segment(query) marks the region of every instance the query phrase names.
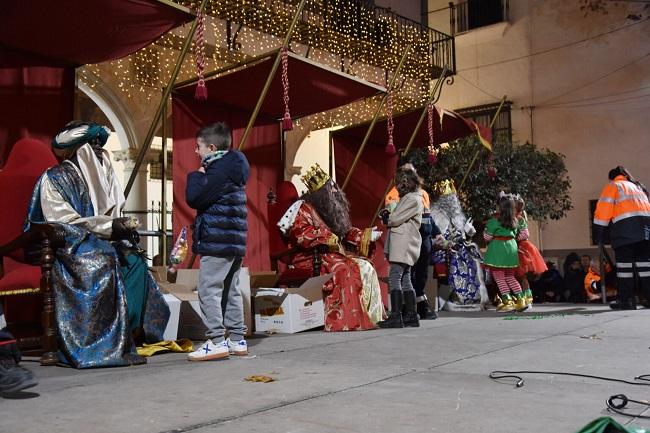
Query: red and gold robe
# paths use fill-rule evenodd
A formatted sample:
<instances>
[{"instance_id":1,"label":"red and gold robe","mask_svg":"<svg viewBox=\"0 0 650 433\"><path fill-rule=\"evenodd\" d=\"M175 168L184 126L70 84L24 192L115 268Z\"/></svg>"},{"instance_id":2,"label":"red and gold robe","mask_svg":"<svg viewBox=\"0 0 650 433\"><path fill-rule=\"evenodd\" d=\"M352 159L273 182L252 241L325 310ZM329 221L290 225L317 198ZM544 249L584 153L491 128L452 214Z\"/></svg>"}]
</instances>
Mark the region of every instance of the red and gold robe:
<instances>
[{"instance_id":1,"label":"red and gold robe","mask_svg":"<svg viewBox=\"0 0 650 433\"><path fill-rule=\"evenodd\" d=\"M363 284L360 269L354 258L348 256L342 251L337 237L324 222L312 206L306 202L301 202L291 221L283 230L288 241L289 247L308 250L319 245L327 245L330 251L322 254L321 274L333 273L333 277L328 281L324 287L325 331L333 331L364 330L376 328L367 311L364 307ZM361 230L352 228L344 240L345 243L356 246L363 251L368 246L360 246L368 240ZM307 253L297 253L291 263L297 268L311 269L313 265L312 255Z\"/></svg>"}]
</instances>

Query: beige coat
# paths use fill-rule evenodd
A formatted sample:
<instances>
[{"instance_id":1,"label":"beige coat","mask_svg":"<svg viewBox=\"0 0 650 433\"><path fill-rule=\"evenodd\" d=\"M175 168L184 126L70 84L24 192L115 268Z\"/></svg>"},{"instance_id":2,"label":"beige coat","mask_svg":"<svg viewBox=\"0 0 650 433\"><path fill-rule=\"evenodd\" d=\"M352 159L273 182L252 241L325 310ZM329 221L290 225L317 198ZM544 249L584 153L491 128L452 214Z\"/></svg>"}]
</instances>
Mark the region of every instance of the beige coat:
<instances>
[{"instance_id":1,"label":"beige coat","mask_svg":"<svg viewBox=\"0 0 650 433\"><path fill-rule=\"evenodd\" d=\"M389 231L388 240L386 248L388 252L388 258L389 262L397 262L406 264L412 266L416 263L420 254L421 241L421 236L419 231L423 212L422 196L421 192L417 191L406 195L400 199L395 210L391 213L388 221Z\"/></svg>"}]
</instances>

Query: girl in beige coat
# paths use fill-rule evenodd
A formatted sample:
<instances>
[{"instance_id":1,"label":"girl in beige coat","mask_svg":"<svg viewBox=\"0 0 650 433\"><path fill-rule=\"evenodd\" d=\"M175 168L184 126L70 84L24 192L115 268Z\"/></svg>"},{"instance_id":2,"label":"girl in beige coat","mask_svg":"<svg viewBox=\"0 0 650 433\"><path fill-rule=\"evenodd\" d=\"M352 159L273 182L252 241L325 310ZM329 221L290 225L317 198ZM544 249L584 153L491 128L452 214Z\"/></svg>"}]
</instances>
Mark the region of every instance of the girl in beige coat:
<instances>
[{"instance_id":1,"label":"girl in beige coat","mask_svg":"<svg viewBox=\"0 0 650 433\"><path fill-rule=\"evenodd\" d=\"M388 221L389 232L387 244L385 249L388 253L388 260L390 264L389 279L391 306L391 311L388 319L377 324L382 328L419 327L419 322L416 310L416 297L411 281L411 267L417 262L420 252L421 241L420 228L423 209L422 198L420 190L421 180L415 171L411 168L400 168L396 174L395 182L400 198L396 208L391 214ZM402 304L404 304L404 314L402 314Z\"/></svg>"}]
</instances>

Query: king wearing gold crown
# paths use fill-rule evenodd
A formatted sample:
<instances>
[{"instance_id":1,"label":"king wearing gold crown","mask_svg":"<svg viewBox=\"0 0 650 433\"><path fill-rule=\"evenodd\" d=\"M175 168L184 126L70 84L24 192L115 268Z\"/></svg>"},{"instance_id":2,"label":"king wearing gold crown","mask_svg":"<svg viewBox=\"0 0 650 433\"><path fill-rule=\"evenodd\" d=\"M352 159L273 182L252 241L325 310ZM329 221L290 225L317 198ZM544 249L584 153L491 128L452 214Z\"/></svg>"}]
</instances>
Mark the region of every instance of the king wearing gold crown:
<instances>
[{"instance_id":1,"label":"king wearing gold crown","mask_svg":"<svg viewBox=\"0 0 650 433\"><path fill-rule=\"evenodd\" d=\"M334 331L363 330L375 328L378 321L382 320L384 313L376 271L370 262L364 258L370 254L381 232L371 229L361 230L351 226L349 203L344 193L330 177L319 165L315 163L301 179L308 191L287 210L278 224L290 248L300 251L294 257L292 264L295 268L311 269L313 260L308 251L317 246L326 251L322 255L321 274L334 274L324 287L325 321L325 331Z\"/></svg>"}]
</instances>

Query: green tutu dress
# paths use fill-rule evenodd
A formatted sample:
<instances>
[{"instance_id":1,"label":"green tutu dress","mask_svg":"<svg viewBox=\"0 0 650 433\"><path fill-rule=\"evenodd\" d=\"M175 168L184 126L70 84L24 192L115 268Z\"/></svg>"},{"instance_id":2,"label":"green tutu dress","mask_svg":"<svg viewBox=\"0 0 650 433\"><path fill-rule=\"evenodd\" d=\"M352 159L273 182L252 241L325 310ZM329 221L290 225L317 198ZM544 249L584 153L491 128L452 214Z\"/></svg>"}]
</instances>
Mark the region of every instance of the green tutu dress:
<instances>
[{"instance_id":1,"label":"green tutu dress","mask_svg":"<svg viewBox=\"0 0 650 433\"><path fill-rule=\"evenodd\" d=\"M517 232L517 228L510 229L503 227L499 221L495 218L491 218L486 225L485 232L494 238L488 242L487 250L484 256L484 266L490 268L502 269L515 268L519 267L518 248L516 238Z\"/></svg>"}]
</instances>

